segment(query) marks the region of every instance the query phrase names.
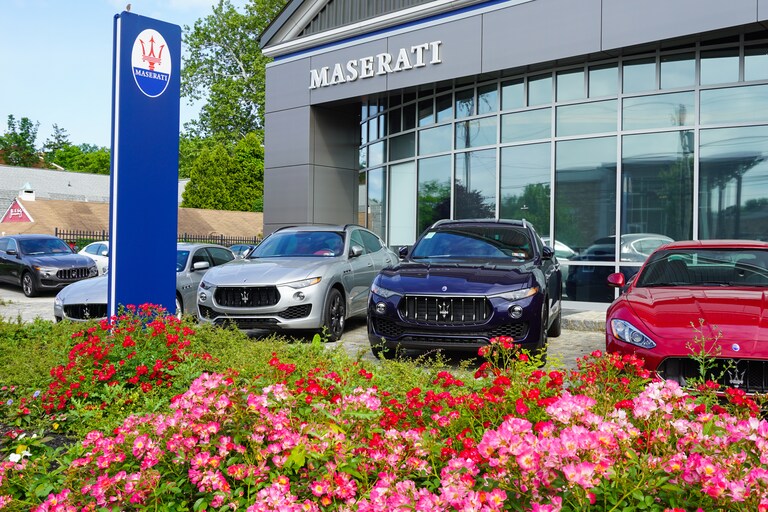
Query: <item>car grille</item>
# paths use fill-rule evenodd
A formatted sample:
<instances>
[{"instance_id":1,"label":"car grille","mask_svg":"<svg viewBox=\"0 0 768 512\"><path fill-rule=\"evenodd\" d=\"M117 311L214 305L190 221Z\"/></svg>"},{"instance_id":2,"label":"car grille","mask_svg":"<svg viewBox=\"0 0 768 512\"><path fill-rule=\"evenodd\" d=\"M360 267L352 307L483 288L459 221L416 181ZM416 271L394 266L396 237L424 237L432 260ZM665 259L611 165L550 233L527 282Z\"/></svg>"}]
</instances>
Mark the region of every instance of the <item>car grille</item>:
<instances>
[{"instance_id":1,"label":"car grille","mask_svg":"<svg viewBox=\"0 0 768 512\"><path fill-rule=\"evenodd\" d=\"M64 305L63 309L66 317L72 319L83 320L105 318L107 315L107 304L75 304L73 305Z\"/></svg>"},{"instance_id":2,"label":"car grille","mask_svg":"<svg viewBox=\"0 0 768 512\"><path fill-rule=\"evenodd\" d=\"M232 325L239 329L247 330L256 329L273 329L278 323L277 319L271 318L251 318L229 317L218 317L214 322L215 325L224 326L224 327Z\"/></svg>"},{"instance_id":3,"label":"car grille","mask_svg":"<svg viewBox=\"0 0 768 512\"><path fill-rule=\"evenodd\" d=\"M437 296L421 296L407 295L400 301L399 312L402 318L407 322L430 325L479 325L485 323L492 313L492 307L485 297L449 296L445 297Z\"/></svg>"},{"instance_id":4,"label":"car grille","mask_svg":"<svg viewBox=\"0 0 768 512\"><path fill-rule=\"evenodd\" d=\"M713 360L713 366L707 371L707 379L715 381L726 387L738 388L750 393L764 393L768 391L768 361L760 360L736 359L721 358ZM691 358L679 357L673 357L664 359L656 370L663 379L674 380L684 386L690 380L700 377L699 363Z\"/></svg>"},{"instance_id":5,"label":"car grille","mask_svg":"<svg viewBox=\"0 0 768 512\"><path fill-rule=\"evenodd\" d=\"M381 318L373 318L372 321L374 330L376 334L386 339L397 339L408 332L408 339L418 340L435 338L445 342L474 343L486 343L490 338L508 336L514 339L522 339L528 334L528 324L523 322L500 325L488 331L457 332L447 328L439 329L404 327L390 320ZM467 339L448 337L450 336L459 336Z\"/></svg>"},{"instance_id":6,"label":"car grille","mask_svg":"<svg viewBox=\"0 0 768 512\"><path fill-rule=\"evenodd\" d=\"M278 317L286 319L297 319L306 317L310 315L312 304L305 304L307 305L294 306L290 307L285 310L278 313L277 314Z\"/></svg>"},{"instance_id":7,"label":"car grille","mask_svg":"<svg viewBox=\"0 0 768 512\"><path fill-rule=\"evenodd\" d=\"M215 301L220 305L226 307L247 308L273 306L279 302L280 298L280 294L275 286L270 286L266 287L218 287L215 292Z\"/></svg>"},{"instance_id":8,"label":"car grille","mask_svg":"<svg viewBox=\"0 0 768 512\"><path fill-rule=\"evenodd\" d=\"M62 269L57 271L56 274L57 278L63 280L76 280L85 278L89 277L89 269L86 267L76 267L78 268Z\"/></svg>"}]
</instances>

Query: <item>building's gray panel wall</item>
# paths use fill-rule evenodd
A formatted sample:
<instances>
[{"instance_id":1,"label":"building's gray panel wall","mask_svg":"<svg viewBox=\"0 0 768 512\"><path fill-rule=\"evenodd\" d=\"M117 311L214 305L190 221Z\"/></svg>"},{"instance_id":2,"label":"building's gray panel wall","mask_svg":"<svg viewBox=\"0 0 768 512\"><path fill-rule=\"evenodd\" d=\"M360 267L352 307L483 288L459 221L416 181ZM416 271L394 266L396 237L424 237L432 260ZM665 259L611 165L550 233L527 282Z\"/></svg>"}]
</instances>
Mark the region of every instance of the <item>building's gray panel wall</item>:
<instances>
[{"instance_id":1,"label":"building's gray panel wall","mask_svg":"<svg viewBox=\"0 0 768 512\"><path fill-rule=\"evenodd\" d=\"M603 49L613 49L728 27L755 22L757 14L757 0L673 0L603 0L602 41Z\"/></svg>"},{"instance_id":2,"label":"building's gray panel wall","mask_svg":"<svg viewBox=\"0 0 768 512\"><path fill-rule=\"evenodd\" d=\"M344 224L356 222L356 215L358 172L354 170L315 166L314 187L313 193L317 199L314 203L314 207L312 221Z\"/></svg>"},{"instance_id":3,"label":"building's gray panel wall","mask_svg":"<svg viewBox=\"0 0 768 512\"><path fill-rule=\"evenodd\" d=\"M481 54L482 19L479 15L469 18L455 21L388 38L388 50L395 58L401 47L410 50L413 46L438 41L442 42L440 52L442 63L421 68L402 71L388 75L387 89L392 90L414 85L449 79L462 76L470 76L481 72L480 61L477 57Z\"/></svg>"},{"instance_id":4,"label":"building's gray panel wall","mask_svg":"<svg viewBox=\"0 0 768 512\"><path fill-rule=\"evenodd\" d=\"M768 0L757 0L758 7L757 18L759 21L763 21L768 20Z\"/></svg>"},{"instance_id":5,"label":"building's gray panel wall","mask_svg":"<svg viewBox=\"0 0 768 512\"><path fill-rule=\"evenodd\" d=\"M375 75L372 77L363 79L359 78L355 81L310 90L310 100L312 104L316 104L368 94L386 91L386 75ZM343 69L348 61L368 57L387 52L387 39L383 39L372 42L357 45L311 57L311 69L319 69L327 65L332 71L336 63L341 64ZM309 71L303 82L308 89L310 85L310 76Z\"/></svg>"},{"instance_id":6,"label":"building's gray panel wall","mask_svg":"<svg viewBox=\"0 0 768 512\"><path fill-rule=\"evenodd\" d=\"M268 112L265 116L265 148L270 148L265 153L265 168L279 167L308 164L312 159L310 142L311 130L310 107L306 105L302 107L274 112Z\"/></svg>"},{"instance_id":7,"label":"building's gray panel wall","mask_svg":"<svg viewBox=\"0 0 768 512\"><path fill-rule=\"evenodd\" d=\"M357 172L360 136L359 131L359 109L358 104L334 107L312 107L312 131L314 140L313 157L313 163L322 166L344 169ZM357 182L356 174L353 181Z\"/></svg>"},{"instance_id":8,"label":"building's gray panel wall","mask_svg":"<svg viewBox=\"0 0 768 512\"><path fill-rule=\"evenodd\" d=\"M311 222L315 199L314 192L315 167L308 165L275 168L265 167L264 180L264 222L263 233L266 235L282 225ZM320 201L325 200L321 196Z\"/></svg>"},{"instance_id":9,"label":"building's gray panel wall","mask_svg":"<svg viewBox=\"0 0 768 512\"><path fill-rule=\"evenodd\" d=\"M282 63L278 66L271 66L266 69L265 113L303 106L309 104L309 91L308 87L309 79L310 59L308 58Z\"/></svg>"},{"instance_id":10,"label":"building's gray panel wall","mask_svg":"<svg viewBox=\"0 0 768 512\"><path fill-rule=\"evenodd\" d=\"M482 52L475 57L481 57L483 73L559 59L566 56L587 54L600 51L600 20L601 0L536 0L483 15L482 34Z\"/></svg>"}]
</instances>

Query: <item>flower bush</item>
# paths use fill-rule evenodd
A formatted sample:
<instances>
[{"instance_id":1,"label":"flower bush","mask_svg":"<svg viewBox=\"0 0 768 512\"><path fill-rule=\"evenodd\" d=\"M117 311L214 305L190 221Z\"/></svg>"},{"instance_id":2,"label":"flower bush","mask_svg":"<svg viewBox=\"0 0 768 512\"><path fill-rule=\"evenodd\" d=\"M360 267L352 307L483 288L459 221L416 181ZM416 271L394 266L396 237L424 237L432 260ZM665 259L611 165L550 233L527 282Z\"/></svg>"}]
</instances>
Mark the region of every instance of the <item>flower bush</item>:
<instances>
[{"instance_id":1,"label":"flower bush","mask_svg":"<svg viewBox=\"0 0 768 512\"><path fill-rule=\"evenodd\" d=\"M270 353L258 374L203 372L162 411L127 416L113 431L94 430L57 458L56 479L50 478L51 457L15 457L0 464L0 510L200 510L204 509L260 511L507 510L544 511L611 510L768 510L768 423L759 417L760 405L737 390L727 390L714 401L715 385L705 382L700 390L683 390L675 382L653 380L636 358L596 352L578 362L578 370L544 369L517 350L511 338L499 338L481 351L486 360L474 373L413 368L414 373L430 374L422 386L404 390L391 384L386 361L380 368L356 360L336 365L336 354L310 346L296 360ZM93 368L90 384L97 387L137 375L135 369L103 380L103 358ZM122 328L103 338L112 351L127 334ZM156 337L166 337L169 325L166 320Z\"/></svg>"}]
</instances>

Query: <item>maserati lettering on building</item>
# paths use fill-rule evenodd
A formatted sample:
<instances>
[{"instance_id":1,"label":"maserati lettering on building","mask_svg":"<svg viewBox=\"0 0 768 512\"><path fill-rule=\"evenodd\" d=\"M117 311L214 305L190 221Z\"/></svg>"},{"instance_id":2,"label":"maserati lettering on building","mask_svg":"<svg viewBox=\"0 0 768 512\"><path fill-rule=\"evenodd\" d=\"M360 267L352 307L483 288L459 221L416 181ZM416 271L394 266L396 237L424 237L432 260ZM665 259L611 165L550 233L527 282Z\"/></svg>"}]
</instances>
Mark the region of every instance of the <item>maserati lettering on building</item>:
<instances>
[{"instance_id":1,"label":"maserati lettering on building","mask_svg":"<svg viewBox=\"0 0 768 512\"><path fill-rule=\"evenodd\" d=\"M310 90L373 77L379 75L383 75L425 67L429 65L436 65L441 63L440 53L441 41L435 41L417 45L408 48L401 48L397 53L383 53L341 63L310 70Z\"/></svg>"}]
</instances>

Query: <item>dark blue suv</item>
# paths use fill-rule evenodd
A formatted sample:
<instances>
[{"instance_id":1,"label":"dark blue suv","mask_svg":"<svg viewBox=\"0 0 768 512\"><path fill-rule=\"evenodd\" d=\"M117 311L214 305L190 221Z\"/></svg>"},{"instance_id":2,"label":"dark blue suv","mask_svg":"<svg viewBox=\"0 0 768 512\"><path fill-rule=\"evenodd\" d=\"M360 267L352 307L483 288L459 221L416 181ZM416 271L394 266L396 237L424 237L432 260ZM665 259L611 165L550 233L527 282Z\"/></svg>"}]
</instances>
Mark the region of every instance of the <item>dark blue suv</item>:
<instances>
[{"instance_id":1,"label":"dark blue suv","mask_svg":"<svg viewBox=\"0 0 768 512\"><path fill-rule=\"evenodd\" d=\"M396 267L381 271L372 283L368 309L368 333L372 351L378 358L394 354L398 348L457 350L476 350L494 337L509 336L521 347L545 357L547 337L560 336L562 275L553 249L544 245L532 225L525 221L482 219L478 220L440 220L425 231L410 250L401 250L402 262Z\"/></svg>"}]
</instances>

